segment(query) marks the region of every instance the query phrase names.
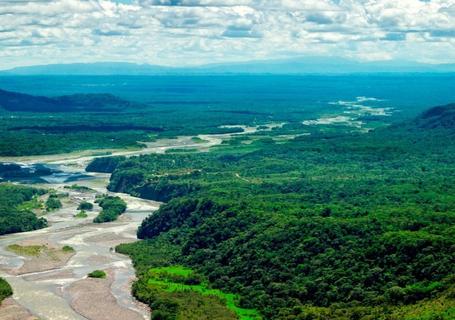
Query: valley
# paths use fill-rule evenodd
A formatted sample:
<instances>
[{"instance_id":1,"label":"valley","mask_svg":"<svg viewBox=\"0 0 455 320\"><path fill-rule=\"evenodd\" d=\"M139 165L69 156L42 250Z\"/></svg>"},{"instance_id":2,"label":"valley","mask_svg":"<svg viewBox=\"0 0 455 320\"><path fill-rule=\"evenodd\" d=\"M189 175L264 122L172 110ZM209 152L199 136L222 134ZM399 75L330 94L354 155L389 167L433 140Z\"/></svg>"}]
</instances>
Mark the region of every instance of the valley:
<instances>
[{"instance_id":1,"label":"valley","mask_svg":"<svg viewBox=\"0 0 455 320\"><path fill-rule=\"evenodd\" d=\"M334 96L300 107L295 104L298 99L282 96L283 101L253 105L231 97L223 102L169 102L160 107L143 101L131 104L124 98L109 97L108 102L125 106L114 113L102 108L98 112L77 106L88 97L64 92L50 102L42 96L19 96L30 103L46 101L56 108L62 100L70 99L75 107L70 110L38 112L20 109L0 110L0 133L5 137L0 142L0 213L2 232L0 239L0 278L10 284L0 283L0 296L5 299L0 307L0 319L112 319L113 315L126 319L170 319L175 320L226 319L254 320L349 319L402 319L415 320L451 319L455 309L453 272L454 183L453 103L413 110L393 100L360 92L352 97ZM239 103L237 108L225 109L232 102ZM296 79L279 80L292 85Z\"/></svg>"},{"instance_id":2,"label":"valley","mask_svg":"<svg viewBox=\"0 0 455 320\"><path fill-rule=\"evenodd\" d=\"M0 308L0 319L18 318L25 319L110 319L115 316L124 319L149 319L148 307L137 302L131 295L131 283L135 277L133 267L129 258L113 251L118 244L136 241L136 231L142 220L159 208L160 202L137 198L126 194L109 192L106 188L110 174L84 172L85 166L98 156L88 151L81 154L67 155L36 156L17 158L0 158L0 162L9 163L14 160L24 166L39 163L59 170L51 176L46 175L32 185L35 188L43 188L63 195L63 208L45 214L49 227L31 232L0 236L0 276L10 284L14 292L14 296L4 301ZM205 151L231 137L231 133L222 135L202 135L196 144L190 137L180 137L176 139L157 141L140 150L125 151L119 150L112 151L111 156L130 156L154 153L163 153L167 150L197 148L201 151ZM79 219L75 217L81 202L95 203L95 197L101 194L120 196L127 203L127 210L117 221L98 225L91 222L100 210L97 206L85 218ZM24 250L10 251L11 245L26 248L42 247L44 251L59 251L63 245L74 249L69 256L61 256L41 254L31 255ZM87 274L94 270L105 270L109 276L105 280L87 278ZM243 133L254 133L257 127L243 127ZM29 177L19 177L19 182L26 182ZM281 124L269 124L269 130ZM73 187L69 187L73 180Z\"/></svg>"},{"instance_id":3,"label":"valley","mask_svg":"<svg viewBox=\"0 0 455 320\"><path fill-rule=\"evenodd\" d=\"M0 320L455 320L455 0L321 0L0 0Z\"/></svg>"}]
</instances>

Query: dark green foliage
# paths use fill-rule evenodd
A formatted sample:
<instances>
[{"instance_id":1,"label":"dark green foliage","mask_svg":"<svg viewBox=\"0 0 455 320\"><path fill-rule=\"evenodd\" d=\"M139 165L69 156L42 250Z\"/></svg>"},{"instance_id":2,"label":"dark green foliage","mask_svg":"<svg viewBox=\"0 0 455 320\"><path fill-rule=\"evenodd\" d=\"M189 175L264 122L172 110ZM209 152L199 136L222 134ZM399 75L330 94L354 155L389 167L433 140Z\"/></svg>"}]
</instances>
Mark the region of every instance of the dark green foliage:
<instances>
[{"instance_id":1,"label":"dark green foliage","mask_svg":"<svg viewBox=\"0 0 455 320\"><path fill-rule=\"evenodd\" d=\"M62 204L57 195L53 194L51 194L48 198L45 203L47 212L48 211L53 211L61 208L62 206Z\"/></svg>"},{"instance_id":2,"label":"dark green foliage","mask_svg":"<svg viewBox=\"0 0 455 320\"><path fill-rule=\"evenodd\" d=\"M0 306L4 299L12 295L13 293L11 286L2 278L0 278Z\"/></svg>"},{"instance_id":3,"label":"dark green foliage","mask_svg":"<svg viewBox=\"0 0 455 320\"><path fill-rule=\"evenodd\" d=\"M6 131L0 130L0 156L10 156L39 155L65 153L89 149L121 148L132 147L139 147L144 146L136 142L145 139L143 133L135 131L119 132L114 132L70 131L59 134L55 133L45 134L36 130Z\"/></svg>"},{"instance_id":4,"label":"dark green foliage","mask_svg":"<svg viewBox=\"0 0 455 320\"><path fill-rule=\"evenodd\" d=\"M70 186L64 186L65 189L69 189L74 190L80 192L96 192L95 190L85 186L81 186L76 184L74 184Z\"/></svg>"},{"instance_id":5,"label":"dark green foliage","mask_svg":"<svg viewBox=\"0 0 455 320\"><path fill-rule=\"evenodd\" d=\"M100 223L116 221L118 217L126 211L127 206L125 202L119 197L109 196L105 196L97 200L98 205L103 209L99 214L94 220L95 223Z\"/></svg>"},{"instance_id":6,"label":"dark green foliage","mask_svg":"<svg viewBox=\"0 0 455 320\"><path fill-rule=\"evenodd\" d=\"M198 186L186 190L144 221L138 231L138 236L148 242L129 245L126 251L132 256L138 271L159 262L188 265L205 275L215 288L240 294L242 306L259 309L266 319L352 319L365 317L373 319L386 314L385 308L405 310L408 305L422 302L426 299L437 299L453 286L451 277L455 272L455 238L452 230L455 222L455 184L453 179L455 143L448 130L410 130L408 124L364 134L316 131L310 136L301 136L280 144L262 139L246 145L232 141L206 154L171 154L134 157L119 163L113 173L110 188L153 199L157 199L156 185L163 189L185 185ZM154 253L155 248L172 249L173 254L167 259L159 259ZM146 287L136 287L135 294L144 298L151 293ZM268 134L272 139L280 131Z\"/></svg>"},{"instance_id":7,"label":"dark green foliage","mask_svg":"<svg viewBox=\"0 0 455 320\"><path fill-rule=\"evenodd\" d=\"M70 246L66 245L64 247L63 245L62 251L66 253L71 253L75 252L74 248Z\"/></svg>"},{"instance_id":8,"label":"dark green foliage","mask_svg":"<svg viewBox=\"0 0 455 320\"><path fill-rule=\"evenodd\" d=\"M31 112L78 112L83 111L106 112L111 112L120 109L134 107L135 104L121 99L109 94L79 94L56 97L49 97L35 96L2 90L0 90L0 106L8 111ZM140 106L137 103L136 107Z\"/></svg>"},{"instance_id":9,"label":"dark green foliage","mask_svg":"<svg viewBox=\"0 0 455 320\"><path fill-rule=\"evenodd\" d=\"M36 77L0 77L0 86L11 91L35 93L49 97L39 97L3 91L7 95L12 94L13 99L17 99L13 110L27 109L34 112L0 110L0 156L63 153L91 149L142 147L137 141L145 142L164 137L191 136L200 134L238 132L243 130L235 125L260 125L271 122L287 122L287 128L299 128L298 134L314 130L309 126L303 126L301 120L318 118L322 114L342 113L345 107L328 104L332 101L351 99L360 94L384 99L383 103L375 100L372 105L397 107L401 110L390 117L359 115L361 121L375 122L375 126L416 114L432 103L443 103L453 98L454 86L454 74L428 75L388 75L311 76L208 76L112 77L108 76L94 77L72 77L60 76L40 77L38 82ZM102 89L110 94L73 94L77 92L98 92ZM235 126L219 128L223 125ZM61 106L54 106L57 101Z\"/></svg>"},{"instance_id":10,"label":"dark green foliage","mask_svg":"<svg viewBox=\"0 0 455 320\"><path fill-rule=\"evenodd\" d=\"M89 211L93 209L93 204L85 201L82 201L79 205L77 209L80 210L84 210Z\"/></svg>"},{"instance_id":11,"label":"dark green foliage","mask_svg":"<svg viewBox=\"0 0 455 320\"><path fill-rule=\"evenodd\" d=\"M173 235L169 234L166 234L152 241L146 240L131 244L122 244L116 247L116 252L129 255L134 256L133 262L135 267L140 274L144 273L148 270L150 266L159 267L168 266L172 264L180 253L181 248L178 244L173 244L171 239Z\"/></svg>"},{"instance_id":12,"label":"dark green foliage","mask_svg":"<svg viewBox=\"0 0 455 320\"><path fill-rule=\"evenodd\" d=\"M432 129L437 128L444 128L452 130L454 133L455 129L455 104L451 104L444 106L440 106L432 108L424 113L416 119L416 123L422 128L428 129L428 128Z\"/></svg>"},{"instance_id":13,"label":"dark green foliage","mask_svg":"<svg viewBox=\"0 0 455 320\"><path fill-rule=\"evenodd\" d=\"M88 275L88 277L93 278L98 278L102 279L106 278L106 273L104 271L100 270L95 270L91 272Z\"/></svg>"},{"instance_id":14,"label":"dark green foliage","mask_svg":"<svg viewBox=\"0 0 455 320\"><path fill-rule=\"evenodd\" d=\"M20 165L11 163L0 163L0 178L8 179L23 178L30 178L48 175L52 174L52 170L49 168L42 165L38 164L33 165L33 167L21 167Z\"/></svg>"},{"instance_id":15,"label":"dark green foliage","mask_svg":"<svg viewBox=\"0 0 455 320\"><path fill-rule=\"evenodd\" d=\"M146 238L152 238L172 229L184 226L197 226L206 218L220 212L223 208L222 206L216 205L210 200L191 200L179 201L175 200L162 207L159 215L151 215L144 220L138 231L138 237L143 239Z\"/></svg>"},{"instance_id":16,"label":"dark green foliage","mask_svg":"<svg viewBox=\"0 0 455 320\"><path fill-rule=\"evenodd\" d=\"M17 185L7 184L0 184L0 235L10 233L21 232L39 229L47 226L47 221L43 218L39 218L32 212L20 209L17 207L25 202L32 200L33 197L41 195L45 193L43 190L34 188Z\"/></svg>"},{"instance_id":17,"label":"dark green foliage","mask_svg":"<svg viewBox=\"0 0 455 320\"><path fill-rule=\"evenodd\" d=\"M112 173L120 162L126 159L124 158L126 157L99 157L101 158L96 158L92 161L89 164L86 168L87 173L88 172L95 172Z\"/></svg>"},{"instance_id":18,"label":"dark green foliage","mask_svg":"<svg viewBox=\"0 0 455 320\"><path fill-rule=\"evenodd\" d=\"M132 194L136 194L143 198L166 202L174 198L186 195L201 188L199 184L192 182L191 180L182 182L176 181L178 178L171 176L162 176L154 178L152 177L145 183L138 185L138 182L144 181L144 176L143 171L135 169L128 169L124 170L114 171L115 173L112 178L108 187L109 190L113 191L117 191L121 190L126 191Z\"/></svg>"}]
</instances>

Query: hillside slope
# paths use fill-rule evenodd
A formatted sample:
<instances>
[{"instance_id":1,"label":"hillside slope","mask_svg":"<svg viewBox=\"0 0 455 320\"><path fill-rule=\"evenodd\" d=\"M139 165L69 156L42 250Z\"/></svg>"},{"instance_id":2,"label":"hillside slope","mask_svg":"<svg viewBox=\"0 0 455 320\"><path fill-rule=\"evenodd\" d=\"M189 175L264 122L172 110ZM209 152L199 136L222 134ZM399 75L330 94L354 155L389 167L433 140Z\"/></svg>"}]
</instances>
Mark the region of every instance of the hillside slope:
<instances>
[{"instance_id":1,"label":"hillside slope","mask_svg":"<svg viewBox=\"0 0 455 320\"><path fill-rule=\"evenodd\" d=\"M455 132L455 103L435 107L428 110L415 119L415 122L419 128L426 129L433 129L438 128L449 129Z\"/></svg>"},{"instance_id":2,"label":"hillside slope","mask_svg":"<svg viewBox=\"0 0 455 320\"><path fill-rule=\"evenodd\" d=\"M419 128L414 120L414 130L409 130L409 124L378 130L368 134L318 132L284 141L278 138L293 132L290 125L273 131L234 139L206 154L177 154L151 155L113 161L98 161L98 165L108 164L113 172L109 189L151 199L174 198L145 220L138 231L138 236L146 241L119 247L120 251L131 255L140 276L134 293L150 304L159 298L148 291L148 268L182 264L192 268L205 277L213 287L240 295L240 306L258 309L266 319L403 319L451 319L455 311L454 288L455 261L453 228L455 221L454 141L448 131ZM166 302L153 306L172 317L173 311L162 309ZM443 126L445 116L436 127Z\"/></svg>"},{"instance_id":3,"label":"hillside slope","mask_svg":"<svg viewBox=\"0 0 455 320\"><path fill-rule=\"evenodd\" d=\"M79 112L83 111L102 112L108 112L117 111L125 108L138 107L139 105L119 98L109 94L77 94L64 96L54 97L35 96L21 93L6 91L0 89L0 108L14 112Z\"/></svg>"}]
</instances>

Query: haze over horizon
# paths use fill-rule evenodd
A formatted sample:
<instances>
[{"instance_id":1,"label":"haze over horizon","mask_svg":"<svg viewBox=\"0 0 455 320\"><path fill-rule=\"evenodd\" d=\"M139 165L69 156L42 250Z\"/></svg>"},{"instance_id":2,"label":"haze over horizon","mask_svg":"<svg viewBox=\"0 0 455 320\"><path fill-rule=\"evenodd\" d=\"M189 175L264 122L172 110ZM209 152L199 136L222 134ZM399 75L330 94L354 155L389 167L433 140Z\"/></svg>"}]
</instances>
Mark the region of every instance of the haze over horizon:
<instances>
[{"instance_id":1,"label":"haze over horizon","mask_svg":"<svg viewBox=\"0 0 455 320\"><path fill-rule=\"evenodd\" d=\"M218 63L231 63L245 61L287 59L299 57L314 57L343 58L361 62L380 61L411 61L434 64L455 62L455 5L454 1L436 0L427 1L413 0L398 1L384 0L379 1L341 0L159 0L90 0L23 1L8 0L0 2L0 14L2 21L0 28L0 69L34 65L101 62L106 61L118 61L180 67Z\"/></svg>"}]
</instances>

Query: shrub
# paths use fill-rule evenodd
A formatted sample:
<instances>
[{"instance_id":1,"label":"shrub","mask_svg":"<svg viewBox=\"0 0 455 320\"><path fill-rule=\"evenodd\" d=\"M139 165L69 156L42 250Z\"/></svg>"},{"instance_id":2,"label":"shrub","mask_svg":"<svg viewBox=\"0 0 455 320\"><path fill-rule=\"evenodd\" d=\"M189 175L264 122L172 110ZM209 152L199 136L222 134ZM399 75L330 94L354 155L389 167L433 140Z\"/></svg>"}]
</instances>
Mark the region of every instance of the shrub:
<instances>
[{"instance_id":1,"label":"shrub","mask_svg":"<svg viewBox=\"0 0 455 320\"><path fill-rule=\"evenodd\" d=\"M45 204L46 204L46 211L50 212L61 208L62 207L62 203L61 202L56 195L50 195Z\"/></svg>"},{"instance_id":2,"label":"shrub","mask_svg":"<svg viewBox=\"0 0 455 320\"><path fill-rule=\"evenodd\" d=\"M66 245L62 248L62 251L66 253L70 253L75 252L74 248L70 246Z\"/></svg>"},{"instance_id":3,"label":"shrub","mask_svg":"<svg viewBox=\"0 0 455 320\"><path fill-rule=\"evenodd\" d=\"M93 278L99 278L103 279L106 278L106 273L104 271L100 270L95 270L88 274L88 277Z\"/></svg>"},{"instance_id":4,"label":"shrub","mask_svg":"<svg viewBox=\"0 0 455 320\"><path fill-rule=\"evenodd\" d=\"M93 209L93 205L94 204L84 201L80 203L77 209L80 210L85 210L89 211Z\"/></svg>"},{"instance_id":5,"label":"shrub","mask_svg":"<svg viewBox=\"0 0 455 320\"><path fill-rule=\"evenodd\" d=\"M85 211L81 210L83 211L81 211L74 216L76 218L87 218L88 216Z\"/></svg>"}]
</instances>

